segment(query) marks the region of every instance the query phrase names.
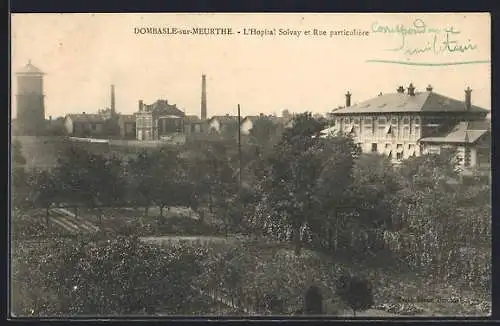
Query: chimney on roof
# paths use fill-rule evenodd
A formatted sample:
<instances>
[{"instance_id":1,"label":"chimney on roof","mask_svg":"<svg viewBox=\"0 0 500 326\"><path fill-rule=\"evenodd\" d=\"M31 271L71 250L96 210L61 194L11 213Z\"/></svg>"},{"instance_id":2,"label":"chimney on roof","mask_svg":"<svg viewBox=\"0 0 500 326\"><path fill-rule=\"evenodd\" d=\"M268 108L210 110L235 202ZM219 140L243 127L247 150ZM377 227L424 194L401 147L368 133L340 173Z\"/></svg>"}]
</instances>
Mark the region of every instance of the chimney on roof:
<instances>
[{"instance_id":1,"label":"chimney on roof","mask_svg":"<svg viewBox=\"0 0 500 326\"><path fill-rule=\"evenodd\" d=\"M142 112L144 107L144 105L143 100L139 100L138 102L138 106L139 112Z\"/></svg>"},{"instance_id":2,"label":"chimney on roof","mask_svg":"<svg viewBox=\"0 0 500 326\"><path fill-rule=\"evenodd\" d=\"M399 86L397 90L397 93L404 94L405 89L404 88L403 86Z\"/></svg>"},{"instance_id":3,"label":"chimney on roof","mask_svg":"<svg viewBox=\"0 0 500 326\"><path fill-rule=\"evenodd\" d=\"M201 119L204 120L207 118L207 103L206 84L206 76L204 75L202 75L202 82L201 101Z\"/></svg>"},{"instance_id":4,"label":"chimney on roof","mask_svg":"<svg viewBox=\"0 0 500 326\"><path fill-rule=\"evenodd\" d=\"M111 114L114 115L116 113L115 108L115 87L112 83L111 88Z\"/></svg>"},{"instance_id":5,"label":"chimney on roof","mask_svg":"<svg viewBox=\"0 0 500 326\"><path fill-rule=\"evenodd\" d=\"M415 96L415 88L411 82L408 88L408 95L413 96Z\"/></svg>"},{"instance_id":6,"label":"chimney on roof","mask_svg":"<svg viewBox=\"0 0 500 326\"><path fill-rule=\"evenodd\" d=\"M465 91L465 107L468 111L469 110L471 109L471 97L472 89L468 86L466 90Z\"/></svg>"},{"instance_id":7,"label":"chimney on roof","mask_svg":"<svg viewBox=\"0 0 500 326\"><path fill-rule=\"evenodd\" d=\"M430 84L429 84L426 89L427 92L432 92L433 88Z\"/></svg>"},{"instance_id":8,"label":"chimney on roof","mask_svg":"<svg viewBox=\"0 0 500 326\"><path fill-rule=\"evenodd\" d=\"M352 95L349 91L345 94L346 100L346 107L350 107L351 105L351 95Z\"/></svg>"}]
</instances>

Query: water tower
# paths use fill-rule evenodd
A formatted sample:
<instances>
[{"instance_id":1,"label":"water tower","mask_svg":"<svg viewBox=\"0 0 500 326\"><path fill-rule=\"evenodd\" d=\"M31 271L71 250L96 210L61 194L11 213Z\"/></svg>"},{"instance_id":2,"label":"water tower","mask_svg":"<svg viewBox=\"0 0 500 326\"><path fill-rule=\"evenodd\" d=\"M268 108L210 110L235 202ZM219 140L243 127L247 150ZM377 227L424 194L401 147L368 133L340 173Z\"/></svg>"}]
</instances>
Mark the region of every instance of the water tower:
<instances>
[{"instance_id":1,"label":"water tower","mask_svg":"<svg viewBox=\"0 0 500 326\"><path fill-rule=\"evenodd\" d=\"M35 135L44 130L45 124L45 113L43 87L43 83L44 73L38 68L31 64L30 60L27 65L26 65L16 73L18 90L17 97L17 125L18 123L20 133L24 135Z\"/></svg>"}]
</instances>

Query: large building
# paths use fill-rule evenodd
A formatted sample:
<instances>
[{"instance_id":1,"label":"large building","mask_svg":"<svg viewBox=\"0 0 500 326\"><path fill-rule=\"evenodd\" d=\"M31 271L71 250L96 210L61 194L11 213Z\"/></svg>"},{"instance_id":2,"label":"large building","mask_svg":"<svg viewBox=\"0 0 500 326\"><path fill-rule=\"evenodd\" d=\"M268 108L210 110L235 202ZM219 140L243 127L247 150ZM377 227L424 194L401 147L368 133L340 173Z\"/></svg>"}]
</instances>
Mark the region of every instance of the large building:
<instances>
[{"instance_id":1,"label":"large building","mask_svg":"<svg viewBox=\"0 0 500 326\"><path fill-rule=\"evenodd\" d=\"M471 88L466 88L463 102L437 93L429 86L423 91L417 91L411 83L406 90L403 86L399 87L395 93L383 94L355 105L351 105L351 94L347 91L345 107L339 108L333 111L334 126L323 132L341 132L352 135L361 148L363 152L385 154L395 163L399 162L410 157L438 151L444 147L451 147L457 149L457 157L462 163L463 167L469 167L489 164L489 156L484 153L489 151L491 128L485 117L490 111L472 104Z\"/></svg>"},{"instance_id":2,"label":"large building","mask_svg":"<svg viewBox=\"0 0 500 326\"><path fill-rule=\"evenodd\" d=\"M136 127L136 136L137 140L164 140L181 136L184 132L184 120L185 114L174 104L169 104L167 100L160 99L149 105L144 104L142 100L139 101L139 111L135 113Z\"/></svg>"},{"instance_id":3,"label":"large building","mask_svg":"<svg viewBox=\"0 0 500 326\"><path fill-rule=\"evenodd\" d=\"M18 133L22 135L37 135L43 132L45 128L45 113L43 83L44 73L38 68L31 64L31 60L23 68L16 72L18 89L17 98L17 111L16 128Z\"/></svg>"}]
</instances>

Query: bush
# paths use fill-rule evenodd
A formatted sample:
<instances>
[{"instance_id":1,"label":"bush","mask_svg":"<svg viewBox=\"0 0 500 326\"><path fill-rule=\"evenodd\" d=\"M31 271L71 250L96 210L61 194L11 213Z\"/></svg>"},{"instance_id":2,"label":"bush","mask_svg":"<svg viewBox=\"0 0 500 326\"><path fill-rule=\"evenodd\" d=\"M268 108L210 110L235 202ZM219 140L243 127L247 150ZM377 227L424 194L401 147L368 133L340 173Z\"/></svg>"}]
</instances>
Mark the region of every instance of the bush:
<instances>
[{"instance_id":1,"label":"bush","mask_svg":"<svg viewBox=\"0 0 500 326\"><path fill-rule=\"evenodd\" d=\"M159 309L165 309L170 314L183 314L191 311L190 303L198 294L191 289L191 283L195 276L201 274L202 270L199 263L204 255L203 251L187 246L176 246L164 251L153 245L142 244L136 237L119 237L113 240L95 239L80 239L76 241L63 241L59 239L49 242L44 246L37 245L30 248L22 245L13 255L13 301L14 313L19 316L102 315L153 314Z\"/></svg>"},{"instance_id":2,"label":"bush","mask_svg":"<svg viewBox=\"0 0 500 326\"><path fill-rule=\"evenodd\" d=\"M352 309L355 317L357 311L361 311L369 309L374 303L372 288L370 283L368 280L359 278L355 276L349 275L343 275L336 281L336 293L344 303L345 303Z\"/></svg>"}]
</instances>

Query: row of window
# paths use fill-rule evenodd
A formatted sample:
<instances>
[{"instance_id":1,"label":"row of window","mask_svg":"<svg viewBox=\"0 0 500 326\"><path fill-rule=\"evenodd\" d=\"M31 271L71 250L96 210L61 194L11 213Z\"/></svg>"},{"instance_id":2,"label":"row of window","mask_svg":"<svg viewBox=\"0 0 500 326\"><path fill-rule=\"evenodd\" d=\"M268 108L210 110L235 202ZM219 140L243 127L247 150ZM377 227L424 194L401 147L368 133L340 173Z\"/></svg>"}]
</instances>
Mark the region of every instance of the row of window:
<instances>
[{"instance_id":1,"label":"row of window","mask_svg":"<svg viewBox=\"0 0 500 326\"><path fill-rule=\"evenodd\" d=\"M399 161L403 159L403 155L404 149L403 144L397 144L396 147L396 160L400 160ZM393 154L391 148L392 144L387 143L386 145L385 143L385 151L389 156L391 159ZM415 148L414 144L409 144L408 147L409 155L414 157L415 153ZM371 152L376 153L378 153L378 143L372 143L371 146Z\"/></svg>"},{"instance_id":2,"label":"row of window","mask_svg":"<svg viewBox=\"0 0 500 326\"><path fill-rule=\"evenodd\" d=\"M382 137L387 136L397 136L397 127L392 126L379 126L378 131L378 136ZM352 133L356 136L362 134L362 129L357 126L345 126L344 129L347 133ZM406 138L410 137L410 129L407 125L402 130L402 138ZM366 131L368 135L373 135L374 133L371 125L367 125L369 126L365 126ZM416 126L415 129L415 134L418 136L420 127Z\"/></svg>"},{"instance_id":3,"label":"row of window","mask_svg":"<svg viewBox=\"0 0 500 326\"><path fill-rule=\"evenodd\" d=\"M352 124L359 125L361 120L358 118L340 118L335 122L338 124ZM388 121L388 119L384 117L380 117L374 121L378 121L378 124L386 124ZM368 125L372 124L374 120L371 118L365 118L364 121L364 125ZM399 122L397 118L393 118L389 120L391 124L395 125ZM410 119L406 117L407 118L403 118L402 123L406 125L410 124ZM420 119L421 118L417 117L414 120L414 124L419 125L420 123Z\"/></svg>"}]
</instances>

